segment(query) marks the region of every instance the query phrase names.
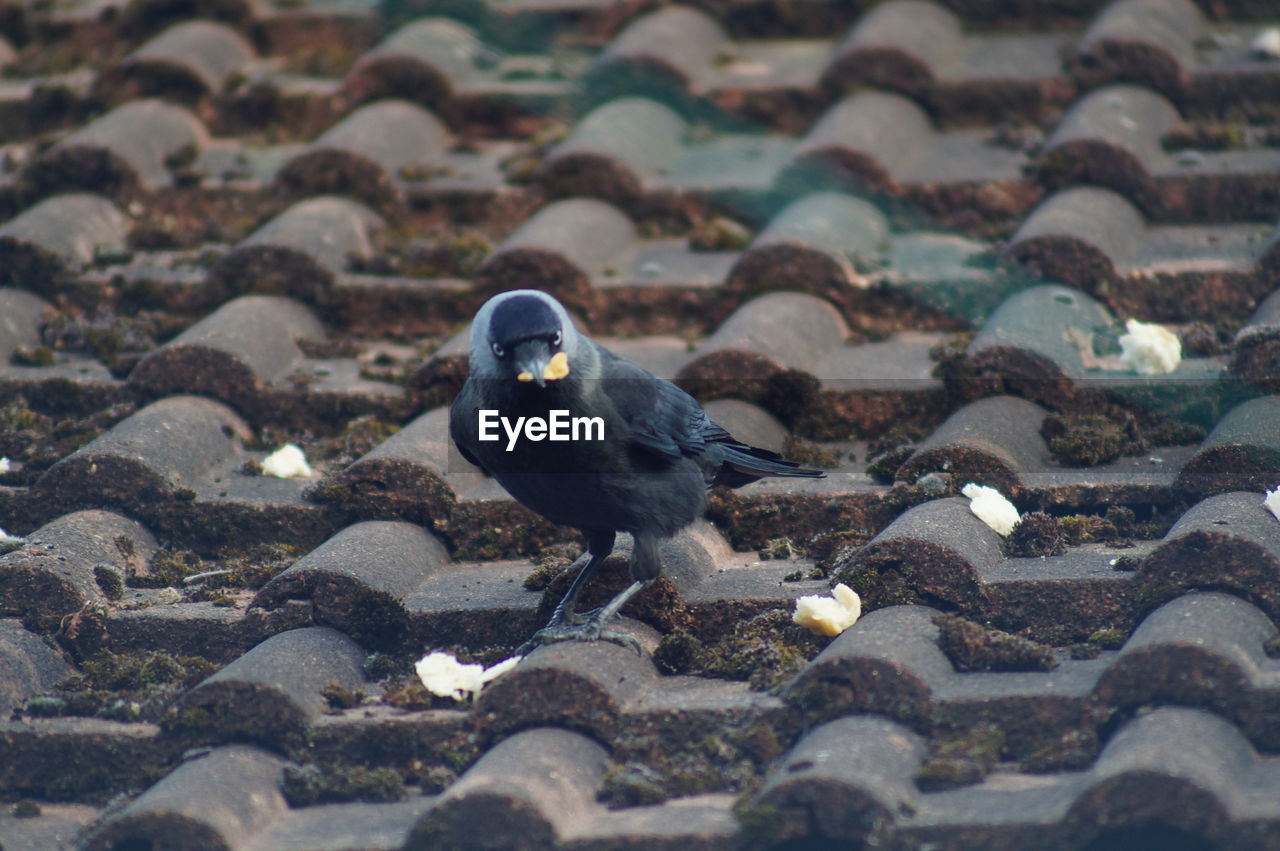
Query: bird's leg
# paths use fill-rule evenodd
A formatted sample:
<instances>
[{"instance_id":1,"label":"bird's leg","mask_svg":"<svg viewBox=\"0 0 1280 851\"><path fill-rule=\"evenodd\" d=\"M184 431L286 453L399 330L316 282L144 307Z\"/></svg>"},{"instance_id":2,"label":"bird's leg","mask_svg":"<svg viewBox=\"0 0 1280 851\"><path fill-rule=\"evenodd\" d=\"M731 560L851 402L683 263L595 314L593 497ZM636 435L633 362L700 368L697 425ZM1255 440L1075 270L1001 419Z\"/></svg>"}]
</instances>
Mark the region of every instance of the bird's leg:
<instances>
[{"instance_id":1,"label":"bird's leg","mask_svg":"<svg viewBox=\"0 0 1280 851\"><path fill-rule=\"evenodd\" d=\"M585 615L584 624L592 624L601 625L611 618L637 593L651 584L652 580L645 581L634 581L604 606Z\"/></svg>"},{"instance_id":2,"label":"bird's leg","mask_svg":"<svg viewBox=\"0 0 1280 851\"><path fill-rule=\"evenodd\" d=\"M571 565L570 569L586 560L580 568L565 595L555 609L547 625L519 647L515 655L526 655L542 643L571 639L570 633L589 618L575 614L576 603L589 579L612 552L615 540L614 532L601 534L593 534L588 537L588 550Z\"/></svg>"},{"instance_id":3,"label":"bird's leg","mask_svg":"<svg viewBox=\"0 0 1280 851\"><path fill-rule=\"evenodd\" d=\"M574 623L578 622L579 618L574 612L577 602L587 582L608 554L596 555L589 551L578 558L570 568L578 567L575 577L566 593L554 610L547 626L559 626L565 622Z\"/></svg>"},{"instance_id":4,"label":"bird's leg","mask_svg":"<svg viewBox=\"0 0 1280 851\"><path fill-rule=\"evenodd\" d=\"M516 650L516 655L526 655L538 646L566 641L586 641L605 640L622 645L641 654L641 648L635 637L628 633L608 628L604 624L611 618L637 593L649 585L651 581L634 581L604 606L582 615L568 615L569 624L550 622Z\"/></svg>"}]
</instances>

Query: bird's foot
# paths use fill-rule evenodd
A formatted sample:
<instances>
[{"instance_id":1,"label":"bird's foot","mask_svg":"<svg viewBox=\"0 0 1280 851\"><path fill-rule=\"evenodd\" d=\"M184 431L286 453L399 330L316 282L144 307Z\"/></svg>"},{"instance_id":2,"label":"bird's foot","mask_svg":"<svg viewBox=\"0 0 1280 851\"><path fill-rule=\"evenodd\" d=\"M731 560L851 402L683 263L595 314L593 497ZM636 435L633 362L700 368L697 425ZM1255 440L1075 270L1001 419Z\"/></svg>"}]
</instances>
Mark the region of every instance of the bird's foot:
<instances>
[{"instance_id":1,"label":"bird's foot","mask_svg":"<svg viewBox=\"0 0 1280 851\"><path fill-rule=\"evenodd\" d=\"M638 655L642 652L638 641L630 634L611 629L604 626L635 594L647 586L648 582L634 581L603 607L579 615L569 610L572 603L572 595L557 608L547 626L540 630L516 650L517 655L526 655L541 645L566 641L585 641L606 640L633 649Z\"/></svg>"},{"instance_id":2,"label":"bird's foot","mask_svg":"<svg viewBox=\"0 0 1280 851\"><path fill-rule=\"evenodd\" d=\"M516 650L516 655L525 656L538 647L549 644L571 641L588 641L605 640L628 648L642 655L641 646L635 637L629 633L604 626L604 609L598 609L591 612L582 614L569 614L559 622L553 622L537 632Z\"/></svg>"}]
</instances>

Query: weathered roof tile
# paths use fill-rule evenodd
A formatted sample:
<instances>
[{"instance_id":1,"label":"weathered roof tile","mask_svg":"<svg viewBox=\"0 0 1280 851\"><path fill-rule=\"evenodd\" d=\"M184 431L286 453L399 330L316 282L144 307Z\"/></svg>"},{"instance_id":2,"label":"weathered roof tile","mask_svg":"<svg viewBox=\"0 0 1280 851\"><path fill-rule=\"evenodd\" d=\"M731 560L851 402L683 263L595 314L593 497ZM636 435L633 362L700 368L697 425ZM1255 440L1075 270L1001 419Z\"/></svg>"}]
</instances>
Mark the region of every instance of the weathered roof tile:
<instances>
[{"instance_id":1,"label":"weathered roof tile","mask_svg":"<svg viewBox=\"0 0 1280 851\"><path fill-rule=\"evenodd\" d=\"M441 847L553 847L586 821L595 809L594 794L608 766L607 752L596 742L580 734L553 728L528 729L502 741L487 753L439 798L413 829L406 847L413 849Z\"/></svg>"},{"instance_id":2,"label":"weathered roof tile","mask_svg":"<svg viewBox=\"0 0 1280 851\"><path fill-rule=\"evenodd\" d=\"M160 396L177 392L195 392L223 400L254 420L262 420L272 403L270 385L287 377L298 368L305 357L298 343L324 343L326 332L310 310L300 304L277 296L244 296L227 303L142 360L129 374L130 383L149 395Z\"/></svg>"},{"instance_id":3,"label":"weathered roof tile","mask_svg":"<svg viewBox=\"0 0 1280 851\"><path fill-rule=\"evenodd\" d=\"M272 636L191 689L175 703L166 722L170 728L206 742L249 740L280 749L296 744L328 706L324 693L327 688L359 689L364 682L365 652L347 635L327 627L311 627L286 631Z\"/></svg>"},{"instance_id":4,"label":"weathered roof tile","mask_svg":"<svg viewBox=\"0 0 1280 851\"><path fill-rule=\"evenodd\" d=\"M937 3L916 0L897 0L877 6L863 14L838 48L823 81L844 88L869 85L900 92L923 103L942 118L969 123L1021 115L1038 118L1069 101L1075 95L1075 87L1062 68L1059 56L1068 43L1061 34L1051 32L967 33L956 13Z\"/></svg>"},{"instance_id":5,"label":"weathered roof tile","mask_svg":"<svg viewBox=\"0 0 1280 851\"><path fill-rule=\"evenodd\" d=\"M207 143L207 132L200 120L183 108L157 99L143 99L122 104L61 141L26 169L23 176L37 196L75 190L90 191L127 199L170 186L173 182L168 163L185 150L198 150Z\"/></svg>"},{"instance_id":6,"label":"weathered roof tile","mask_svg":"<svg viewBox=\"0 0 1280 851\"><path fill-rule=\"evenodd\" d=\"M146 573L146 565L158 544L147 529L130 519L102 510L87 510L62 516L44 525L28 536L20 549L0 557L0 589L16 612L33 628L47 633L64 627L64 619L88 608L102 606L119 595L126 579Z\"/></svg>"},{"instance_id":7,"label":"weathered roof tile","mask_svg":"<svg viewBox=\"0 0 1280 851\"><path fill-rule=\"evenodd\" d=\"M21 706L28 697L48 690L68 677L74 671L61 654L35 634L27 630L16 620L0 618L0 670L5 674L0 679L0 714L6 717ZM8 572L8 565L0 567L0 581Z\"/></svg>"},{"instance_id":8,"label":"weathered roof tile","mask_svg":"<svg viewBox=\"0 0 1280 851\"><path fill-rule=\"evenodd\" d=\"M830 840L874 844L890 840L896 821L912 812L917 794L910 779L926 754L920 738L893 722L873 717L839 719L812 730L786 755L751 802L747 814L754 809L770 814L770 838L776 841L819 835Z\"/></svg>"},{"instance_id":9,"label":"weathered roof tile","mask_svg":"<svg viewBox=\"0 0 1280 851\"><path fill-rule=\"evenodd\" d=\"M370 647L398 647L409 624L404 602L407 595L431 574L449 563L449 556L443 545L431 533L405 522L371 521L350 525L271 580L254 598L253 606L276 608L287 599L306 599L312 603L316 624L335 627Z\"/></svg>"},{"instance_id":10,"label":"weathered roof tile","mask_svg":"<svg viewBox=\"0 0 1280 851\"><path fill-rule=\"evenodd\" d=\"M193 396L171 396L148 405L50 468L38 481L35 487L45 501L66 509L80 506L117 508L136 512L144 506L192 498L203 479L231 470L245 459L243 444L249 437L248 427L231 410L216 402Z\"/></svg>"},{"instance_id":11,"label":"weathered roof tile","mask_svg":"<svg viewBox=\"0 0 1280 851\"><path fill-rule=\"evenodd\" d=\"M33 290L47 296L54 294L75 275L94 262L100 253L118 253L123 250L130 227L129 219L106 198L88 193L72 193L49 198L27 209L0 227L0 284Z\"/></svg>"},{"instance_id":12,"label":"weathered roof tile","mask_svg":"<svg viewBox=\"0 0 1280 851\"><path fill-rule=\"evenodd\" d=\"M182 103L192 104L201 98L219 94L232 76L241 72L254 57L253 45L235 30L221 23L196 20L176 24L141 45L115 66L101 73L95 83L95 93L111 104L135 98L153 96L171 98Z\"/></svg>"},{"instance_id":13,"label":"weathered roof tile","mask_svg":"<svg viewBox=\"0 0 1280 851\"><path fill-rule=\"evenodd\" d=\"M178 849L243 847L254 835L285 815L289 808L279 788L283 765L281 759L250 747L235 744L189 759L117 814L90 832L87 848L107 850L131 843L146 843Z\"/></svg>"},{"instance_id":14,"label":"weathered roof tile","mask_svg":"<svg viewBox=\"0 0 1280 851\"><path fill-rule=\"evenodd\" d=\"M1239 146L1222 151L1165 151L1165 136L1181 125L1182 116L1164 96L1139 86L1119 85L1102 88L1077 101L1055 128L1032 166L1039 177L1050 189L1086 183L1109 188L1125 196L1157 222L1231 222L1277 216L1276 168L1280 158L1274 150Z\"/></svg>"},{"instance_id":15,"label":"weathered roof tile","mask_svg":"<svg viewBox=\"0 0 1280 851\"><path fill-rule=\"evenodd\" d=\"M350 195L386 209L402 199L401 175L408 167L432 161L445 152L450 142L448 130L440 120L423 108L404 100L380 100L355 111L312 142L305 151L290 159L276 175L277 185L295 197L320 194Z\"/></svg>"},{"instance_id":16,"label":"weathered roof tile","mask_svg":"<svg viewBox=\"0 0 1280 851\"><path fill-rule=\"evenodd\" d=\"M1135 578L1148 588L1153 602L1159 602L1193 588L1216 588L1236 592L1258 605L1272 618L1280 617L1280 595L1276 577L1280 569L1280 525L1263 506L1261 494L1237 491L1208 497L1187 510L1170 529L1158 547L1140 563Z\"/></svg>"},{"instance_id":17,"label":"weathered roof tile","mask_svg":"<svg viewBox=\"0 0 1280 851\"><path fill-rule=\"evenodd\" d=\"M349 254L366 256L372 252L372 234L384 224L376 214L358 202L331 196L322 196L301 201L261 226L211 268L206 283L208 301L216 303L236 295L249 292L291 295L313 306L321 306L330 302L336 277L344 271Z\"/></svg>"},{"instance_id":18,"label":"weathered roof tile","mask_svg":"<svg viewBox=\"0 0 1280 851\"><path fill-rule=\"evenodd\" d=\"M1194 457L1181 469L1177 485L1193 494L1202 496L1227 491L1252 490L1260 492L1280 485L1280 441L1275 423L1280 413L1280 396L1264 396L1238 404L1227 412L1200 446Z\"/></svg>"}]
</instances>

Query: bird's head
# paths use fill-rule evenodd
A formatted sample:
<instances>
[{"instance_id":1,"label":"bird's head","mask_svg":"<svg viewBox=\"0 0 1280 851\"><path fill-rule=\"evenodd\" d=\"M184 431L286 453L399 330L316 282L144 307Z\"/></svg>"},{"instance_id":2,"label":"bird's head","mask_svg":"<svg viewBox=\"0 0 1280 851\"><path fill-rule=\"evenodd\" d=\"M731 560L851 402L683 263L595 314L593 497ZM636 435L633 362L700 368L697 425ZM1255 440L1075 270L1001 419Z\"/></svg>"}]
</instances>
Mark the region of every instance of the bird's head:
<instances>
[{"instance_id":1,"label":"bird's head","mask_svg":"<svg viewBox=\"0 0 1280 851\"><path fill-rule=\"evenodd\" d=\"M545 387L547 383L562 380L571 373L571 359L577 350L579 338L570 318L561 304L548 294L535 290L516 290L496 296L483 305L472 326L471 349L472 373L489 377L509 377L519 382Z\"/></svg>"}]
</instances>

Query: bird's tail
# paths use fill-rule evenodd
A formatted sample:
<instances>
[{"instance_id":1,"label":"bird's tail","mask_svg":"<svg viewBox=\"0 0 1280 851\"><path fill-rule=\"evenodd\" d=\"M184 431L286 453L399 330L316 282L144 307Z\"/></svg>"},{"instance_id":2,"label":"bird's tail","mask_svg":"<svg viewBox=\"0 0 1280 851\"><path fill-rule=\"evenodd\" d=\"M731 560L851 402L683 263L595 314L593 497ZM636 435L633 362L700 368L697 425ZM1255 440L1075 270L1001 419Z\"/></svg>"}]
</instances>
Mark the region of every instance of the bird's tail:
<instances>
[{"instance_id":1,"label":"bird's tail","mask_svg":"<svg viewBox=\"0 0 1280 851\"><path fill-rule=\"evenodd\" d=\"M771 476L811 478L825 477L826 473L820 470L801 467L798 462L791 461L772 451L739 443L724 444L724 457L720 472L714 483L731 487L739 487L762 478Z\"/></svg>"}]
</instances>

